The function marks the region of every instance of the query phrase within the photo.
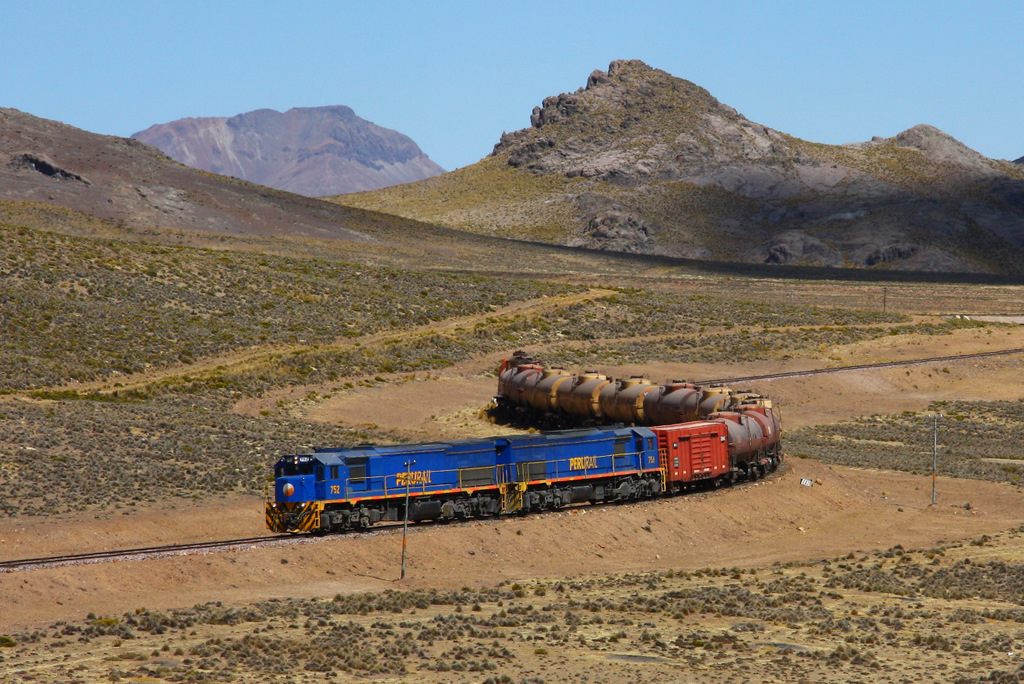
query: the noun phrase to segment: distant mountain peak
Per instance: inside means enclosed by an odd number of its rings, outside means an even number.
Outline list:
[[[396,131],[378,126],[357,116],[349,106],[336,105],[319,107],[298,107],[282,112],[266,108],[227,117],[186,118],[152,126],[131,136],[156,147],[176,161],[198,169],[235,177],[271,187],[309,196],[335,195],[374,189],[419,180],[444,173],[444,169],[430,160],[410,138]]]

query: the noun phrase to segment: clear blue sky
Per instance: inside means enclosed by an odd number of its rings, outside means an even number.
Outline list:
[[[430,157],[449,171],[486,157],[503,132],[527,127],[531,110],[547,96],[583,87],[590,72],[616,59],[637,59],[700,85],[750,119],[807,140],[837,144],[893,135],[921,122],[936,126],[989,157],[1013,159],[1024,155],[1024,1],[967,1],[675,2],[570,2],[521,0],[517,2],[359,2],[235,0],[96,2],[5,2],[0,27],[0,104],[95,132],[125,136],[154,124],[192,116],[229,116],[255,109],[340,104],[351,106],[359,116],[412,137]]]

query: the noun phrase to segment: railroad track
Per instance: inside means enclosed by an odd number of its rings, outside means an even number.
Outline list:
[[[694,381],[699,385],[732,384],[742,382],[761,381],[826,374],[867,370],[875,370],[936,363],[944,363],[1009,355],[1024,354],[1024,348],[1015,348],[995,351],[888,362],[798,371],[761,375]]]
[[[41,567],[90,563],[133,558],[154,557],[195,553],[245,547],[270,545],[271,542],[288,542],[292,538],[263,536],[243,539],[227,540],[115,550],[4,561],[0,561],[0,572]]]

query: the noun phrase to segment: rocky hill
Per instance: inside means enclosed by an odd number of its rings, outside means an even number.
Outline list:
[[[357,116],[348,106],[292,108],[283,114],[267,108],[229,117],[188,118],[157,125],[131,135],[136,139],[159,148],[174,160],[198,169],[235,177],[265,186],[314,197],[368,190],[419,180],[444,173],[443,169],[428,158],[410,138],[396,131],[378,126]]]
[[[547,98],[531,113],[531,127],[503,135],[489,158],[448,175],[401,187],[336,199],[340,202],[495,235],[620,251],[757,263],[868,267],[911,270],[1024,273],[1024,169],[1013,163],[988,159],[935,128],[923,124],[892,137],[839,146],[811,143],[751,121],[694,84],[636,61],[616,61],[605,71],[593,71],[583,89]]]

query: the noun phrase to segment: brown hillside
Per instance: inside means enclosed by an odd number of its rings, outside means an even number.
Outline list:
[[[9,109],[0,110],[0,199],[39,201],[79,211],[101,220],[117,224],[165,229],[205,230],[228,235],[287,235],[369,241],[375,239],[371,223],[355,213],[330,209],[311,200],[218,176],[207,175],[173,162],[156,149],[130,139],[99,135]]]
[[[1018,165],[987,159],[932,126],[917,126],[894,137],[841,146],[806,142],[751,121],[695,85],[637,61],[617,61],[606,72],[595,71],[580,91],[549,97],[533,111],[530,128],[503,135],[490,158],[456,172],[408,186],[335,199],[342,204],[374,209],[478,232],[619,251],[774,264],[805,264],[933,271],[1024,273],[1024,173]]]

